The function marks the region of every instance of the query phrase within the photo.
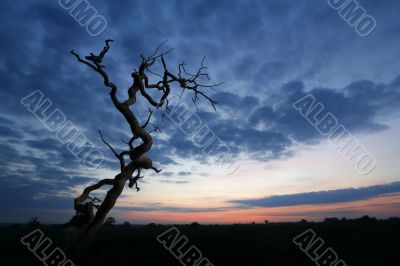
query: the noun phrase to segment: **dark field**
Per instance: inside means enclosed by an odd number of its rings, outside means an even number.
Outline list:
[[[379,266],[400,266],[400,219],[395,219],[378,221],[371,219],[359,219],[355,220],[316,223],[290,223],[235,225],[202,225],[198,226],[182,225],[177,227],[182,234],[186,235],[189,240],[188,247],[194,244],[214,265],[226,265],[255,266],[260,265],[283,266],[311,266],[316,264],[292,242],[293,238],[308,229],[312,229],[325,241],[326,245],[332,248],[348,265]],[[148,226],[115,226],[103,227],[90,247],[82,248],[72,248],[66,255],[77,265],[86,265],[90,266],[105,265],[117,266],[122,265],[183,265],[155,239],[161,233],[166,231],[169,227],[156,225]],[[20,238],[35,229],[31,227],[19,225],[8,226],[0,226],[1,240],[1,265],[7,266],[38,265],[44,265],[20,242]],[[63,226],[39,226],[41,230],[54,241],[53,245],[62,246],[63,232]]]

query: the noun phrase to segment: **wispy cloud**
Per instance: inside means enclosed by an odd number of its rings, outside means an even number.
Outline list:
[[[228,202],[251,207],[278,207],[291,206],[315,204],[324,204],[335,203],[350,202],[370,199],[382,196],[386,194],[400,192],[400,182],[394,182],[394,183],[358,188],[352,188],[322,191],[301,193],[284,195],[276,195],[255,199],[248,199],[232,200]]]

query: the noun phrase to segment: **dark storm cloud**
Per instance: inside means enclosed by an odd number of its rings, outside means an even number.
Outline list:
[[[38,88],[53,102],[53,106],[61,109],[107,157],[103,168],[117,169],[118,164],[99,140],[96,130],[101,129],[108,140],[121,150],[126,148],[119,138],[128,139],[129,129],[121,115],[114,110],[100,77],[74,59],[69,53],[72,48],[83,55],[101,50],[103,39],[112,37],[115,41],[105,63],[112,79],[120,86],[119,97],[126,97],[125,89],[131,84],[130,72],[136,67],[141,53],[147,54],[162,41],[168,39],[167,47],[177,48],[167,58],[168,64],[175,65],[183,60],[195,67],[205,54],[211,77],[217,81],[227,81],[215,91],[208,92],[219,101],[218,111],[202,107],[198,114],[229,147],[235,153],[249,153],[253,159],[274,159],[290,155],[287,151],[294,141],[317,142],[320,138],[312,127],[291,108],[292,103],[310,90],[351,130],[367,132],[383,129],[387,126],[376,121],[378,115],[389,108],[397,111],[400,92],[400,77],[391,83],[381,84],[368,77],[363,81],[357,81],[342,89],[303,87],[303,81],[316,73],[347,45],[362,45],[373,48],[383,40],[396,46],[399,24],[397,19],[398,1],[361,1],[379,21],[379,26],[372,36],[361,41],[340,17],[332,11],[324,1],[291,1],[287,0],[253,1],[160,1],[89,1],[107,19],[108,27],[102,35],[93,39],[56,1],[17,1],[5,0],[0,3],[0,36],[1,48],[0,77],[1,81],[0,100],[0,119],[0,159],[2,188],[0,201],[15,197],[31,198],[41,194],[52,195],[61,188],[67,190],[77,184],[90,181],[83,173],[70,172],[80,164],[20,103],[20,99]],[[168,140],[155,137],[154,148],[149,154],[157,165],[176,164],[176,157],[196,159],[206,163],[206,158],[177,128],[166,121],[156,120],[160,127],[169,136]],[[135,110],[143,122],[147,114],[147,105],[140,100]],[[46,201],[31,201],[36,207],[51,204]],[[396,50],[385,50],[397,63]],[[375,52],[364,55],[370,60]],[[360,60],[349,55],[346,60]],[[376,71],[390,72],[383,68]],[[399,69],[391,65],[388,69]]]
[[[323,191],[302,193],[286,195],[275,195],[257,199],[239,200],[232,200],[228,202],[239,204],[244,206],[259,207],[275,207],[294,206],[314,204],[325,204],[357,201],[370,199],[382,196],[386,194],[400,192],[400,181],[388,184],[371,186],[367,187],[342,189]]]
[[[281,88],[276,96],[285,100],[276,106],[271,102],[261,102],[268,94],[264,86],[268,80],[277,80],[286,78],[297,64],[304,45],[321,45],[310,57],[314,57],[326,50],[329,37],[325,34],[316,40],[307,38],[313,32],[323,33],[328,28],[344,38],[351,38],[350,31],[340,31],[334,15],[328,16],[330,10],[323,4],[312,5],[303,3],[295,5],[289,1],[262,1],[238,2],[232,5],[230,1],[205,1],[200,2],[170,1],[167,6],[161,1],[121,1],[118,6],[107,3],[93,3],[100,13],[106,17],[109,24],[104,36],[115,36],[116,42],[108,59],[107,68],[121,87],[129,86],[129,72],[138,62],[137,54],[151,50],[148,44],[156,44],[167,38],[176,49],[169,60],[173,64],[183,59],[195,64],[201,57],[199,51],[209,54],[210,69],[222,78],[227,78],[229,86],[236,81],[248,81],[242,93],[222,86],[222,91],[212,95],[219,103],[219,114],[206,111],[199,113],[234,153],[244,152],[253,153],[256,158],[280,158],[292,142],[290,138],[305,141],[315,140],[319,135],[291,109],[291,105],[303,92],[301,81],[289,83]],[[129,129],[121,117],[113,108],[108,99],[100,77],[75,61],[67,52],[72,48],[78,51],[99,50],[102,37],[92,38],[56,2],[43,2],[33,3],[25,2],[15,5],[7,1],[8,12],[3,11],[4,28],[11,27],[18,29],[15,34],[3,34],[4,43],[8,49],[4,49],[6,89],[1,91],[3,100],[1,108],[6,111],[13,107],[14,115],[29,115],[17,102],[32,89],[40,88],[53,101],[55,106],[60,107],[70,120],[86,129],[90,139],[100,145],[96,131],[99,127],[106,133],[111,132],[110,140],[116,142]],[[329,107],[334,103],[332,112],[339,117],[343,124],[354,125],[354,129],[364,130],[379,129],[385,127],[374,122],[375,115],[389,100],[394,101],[399,94],[389,90],[379,97],[380,107],[357,96],[357,86],[365,98],[380,96],[379,88],[364,93],[368,84],[354,84],[352,89],[348,89],[349,95],[329,89],[312,89],[318,99]],[[156,146],[151,155],[161,164],[174,164],[173,155],[188,156],[202,160],[200,151],[175,128],[168,127],[166,132],[173,137],[167,145],[172,145],[174,154],[159,153]],[[255,125],[263,122],[268,124],[268,130],[257,129]],[[293,21],[287,20],[277,18],[291,12]],[[19,134],[14,130],[2,128],[5,134]],[[132,26],[132,17],[139,26]],[[26,20],[31,21],[30,27],[26,27]],[[274,42],[268,41],[267,38],[274,38]],[[253,48],[247,48],[250,41]],[[24,20],[16,18],[24,15]],[[300,25],[294,21],[302,21]]]
[[[208,112],[200,112],[199,116],[222,140],[229,147],[231,152],[236,153],[245,152],[255,159],[267,160],[290,156],[288,149],[292,145],[293,140],[308,143],[317,143],[325,138],[305,119],[291,106],[296,102],[310,93],[315,96],[317,101],[323,104],[326,111],[334,114],[338,121],[353,133],[369,133],[385,129],[388,126],[379,121],[381,115],[395,111],[399,111],[399,106],[395,103],[400,101],[399,76],[395,80],[386,84],[365,80],[356,81],[341,89],[327,88],[305,88],[302,81],[292,81],[283,85],[277,93],[271,93],[269,98],[263,103],[251,96],[240,96],[229,93],[216,93],[217,98],[222,107],[214,117]],[[182,157],[190,156],[201,161],[206,158],[192,142],[190,138],[184,136],[181,132],[170,127],[168,131],[172,136],[168,143],[175,148],[176,154]]]
[[[352,132],[372,132],[386,128],[386,126],[378,121],[380,115],[389,111],[398,110],[398,106],[395,102],[399,100],[400,95],[395,81],[388,84],[377,84],[371,81],[357,81],[340,90],[336,90],[327,88],[315,88],[306,91],[302,82],[297,81],[288,83],[281,88],[282,94],[279,101],[274,107],[270,106],[261,106],[251,114],[249,121],[253,124],[264,123],[269,131],[279,132],[285,136],[293,138],[299,141],[311,142],[323,138],[307,120],[302,118],[300,114],[291,106],[297,101],[310,93],[315,96],[317,101],[323,104],[326,110],[332,113],[338,120],[342,124]]]

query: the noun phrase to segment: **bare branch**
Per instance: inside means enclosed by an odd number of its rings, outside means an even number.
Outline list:
[[[156,167],[151,167],[152,171],[153,170],[157,173],[161,172],[163,170],[159,169],[155,168]]]
[[[105,41],[106,45],[105,46],[98,56],[97,56],[92,53],[84,58],[88,60],[88,61],[81,59],[79,55],[72,50],[71,53],[72,54],[76,57],[78,61],[83,63],[87,65],[97,72],[103,77],[105,86],[106,86],[112,89],[111,90],[110,95],[115,105],[119,104],[119,102],[117,98],[116,99],[117,86],[113,83],[109,81],[109,79],[108,75],[104,70],[104,66],[100,65],[105,55],[108,51],[110,47],[108,43],[114,41],[109,39]],[[89,61],[92,62],[92,63],[87,62]]]
[[[144,128],[148,125],[153,113],[153,112],[149,107],[149,111],[148,109],[149,113],[149,115],[146,121],[141,127]]]
[[[105,143],[113,153],[115,156],[120,162],[120,163],[121,170],[122,172],[125,167],[125,161],[123,157],[123,155],[117,153],[111,145],[104,139],[102,134],[100,130],[98,130],[100,136],[102,141],[103,141],[104,145]]]
[[[101,188],[102,186],[107,185],[114,185],[115,181],[114,179],[104,179],[95,184],[90,186],[84,189],[83,193],[78,197],[75,200],[75,204],[74,202],[75,208],[75,209],[77,212],[81,212],[84,210],[82,210],[84,203],[89,197],[89,195],[91,192]]]
[[[100,130],[98,130],[100,136],[102,141],[103,141],[103,144],[104,142],[118,159],[119,155],[109,143],[104,139],[102,134]]]
[[[142,125],[130,108],[137,100],[138,91],[148,103],[157,108],[165,106],[164,113],[169,109],[169,95],[174,86],[182,89],[181,97],[186,90],[193,93],[192,100],[197,109],[197,102],[201,97],[210,102],[214,109],[217,103],[205,93],[205,89],[213,89],[221,84],[204,84],[200,81],[211,79],[204,66],[205,56],[201,61],[199,68],[193,73],[187,70],[185,62],[178,64],[178,74],[170,73],[164,57],[174,49],[163,51],[164,41],[148,56],[140,55],[141,61],[138,70],[134,70],[131,74],[133,80],[131,85],[128,89],[128,99],[121,102],[116,98],[117,86],[110,79],[102,63],[110,48],[111,39],[107,39],[103,48],[98,54],[91,53],[82,59],[73,49],[70,53],[81,63],[86,65],[101,75],[105,86],[111,89],[109,94],[113,104],[123,116],[130,128],[132,135],[129,141],[121,140],[128,145],[130,149],[118,153],[105,139],[99,129],[99,134],[103,143],[108,147],[120,162],[121,170],[113,179],[104,179],[94,185],[87,187],[80,196],[75,199],[75,208],[79,213],[84,214],[89,218],[87,225],[87,232],[94,231],[101,226],[110,210],[112,209],[129,179],[129,188],[134,186],[139,192],[138,180],[142,178],[141,169],[150,169],[158,173],[162,170],[154,167],[152,160],[145,155],[152,147],[153,141],[150,133],[161,132],[160,128],[150,122],[153,112],[150,108],[147,118]],[[102,187],[104,185],[113,185],[108,191],[103,202],[95,197],[89,197],[91,192]],[[161,62],[163,73],[158,74],[150,68]],[[149,80],[148,73],[160,79],[153,82]],[[160,95],[154,96],[147,93],[148,89],[160,93]],[[125,165],[125,156],[129,156],[130,162]],[[93,207],[98,208],[97,213],[93,215]],[[147,132],[148,125],[155,127]],[[140,144],[134,145],[134,140],[139,140]],[[85,202],[88,198],[92,202]],[[132,175],[137,171],[135,176]]]
[[[156,132],[160,132],[161,133],[162,132],[160,128],[157,126],[151,123],[148,123],[154,127],[154,129],[149,131],[148,133],[151,134],[149,133]]]
[[[139,175],[141,174],[141,168],[138,168],[137,171],[137,173],[135,177],[132,177],[132,175],[129,179],[129,185],[128,183],[129,188],[132,188],[134,184],[136,187],[137,192],[139,192],[140,188],[138,187],[137,182],[140,179],[144,177]]]
[[[96,67],[87,61],[84,60],[80,58],[80,56],[73,50],[71,50],[70,53],[76,57],[78,61],[87,65],[96,71],[97,71]]]

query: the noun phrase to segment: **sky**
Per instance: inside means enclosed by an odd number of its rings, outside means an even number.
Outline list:
[[[196,71],[203,57],[213,83],[225,82],[216,88],[206,88],[205,92],[218,102],[215,111],[206,100],[200,99],[197,108],[192,102],[190,92],[184,92],[181,101],[223,144],[235,158],[235,171],[227,171],[178,125],[155,109],[152,122],[163,131],[153,133],[153,149],[147,154],[161,173],[145,170],[139,183],[140,191],[126,187],[110,215],[120,222],[143,223],[186,223],[195,221],[203,223],[239,223],[273,221],[321,220],[327,217],[357,217],[367,215],[383,218],[400,215],[400,143],[398,139],[400,127],[400,39],[399,0],[358,0],[359,4],[377,23],[370,35],[362,36],[325,0],[297,1],[293,0],[145,1],[87,1],[95,9],[99,25],[104,27],[104,31],[96,31],[75,18],[76,13],[65,8],[74,1],[6,1],[0,3],[1,78],[0,111],[0,223],[26,222],[35,215],[44,223],[65,223],[73,216],[73,200],[87,186],[105,178],[112,178],[118,173],[119,163],[99,138],[98,129],[118,151],[128,148],[120,139],[129,139],[129,128],[122,116],[113,107],[100,76],[86,66],[77,62],[70,53],[72,49],[83,56],[102,49],[105,39],[114,39],[103,63],[111,79],[119,87],[118,96],[123,98],[132,81],[130,73],[140,65],[140,54],[149,55],[160,44],[167,41],[162,47],[165,51],[174,48],[165,58],[172,71],[177,71],[178,63],[185,62],[189,71]],[[59,110],[93,145],[93,149],[104,155],[104,160],[94,169],[75,156],[57,134],[42,121],[54,110]],[[328,112],[377,163],[368,173],[362,173],[356,163],[334,144],[322,126],[316,126]],[[141,122],[146,120],[149,105],[140,97],[133,110]],[[47,108],[35,109],[30,105],[35,94]],[[318,104],[324,108],[322,114],[311,110]],[[172,95],[179,96],[182,90],[174,86]],[[94,195],[102,198],[107,190],[103,190]]]

